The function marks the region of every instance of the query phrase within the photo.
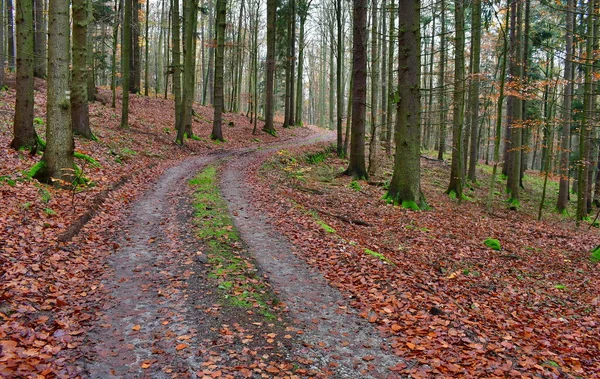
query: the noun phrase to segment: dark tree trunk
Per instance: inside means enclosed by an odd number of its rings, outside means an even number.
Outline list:
[[[224,50],[226,19],[226,0],[217,0],[217,17],[216,21],[217,41],[215,60],[214,100],[214,115],[212,132],[210,137],[214,140],[224,141],[222,133],[222,115],[224,104],[223,77],[224,69]]]
[[[129,93],[128,88],[130,88],[130,67],[132,37],[131,39],[132,2],[136,1],[138,0],[124,0],[124,9],[123,24],[121,61],[122,71],[122,106],[121,127],[126,129],[129,125],[128,123],[129,111]]]
[[[139,43],[140,29],[139,15],[140,7],[140,2],[137,0],[132,0],[132,7],[131,30],[131,44],[130,67],[130,77],[129,92],[135,94],[139,93],[141,88],[140,52],[141,52]]]
[[[350,154],[349,165],[345,172],[346,175],[350,175],[356,178],[364,179],[367,178],[367,174],[365,162],[365,130],[367,87],[367,18],[368,0],[354,0],[353,5],[353,76],[354,80],[352,94],[352,124]]]
[[[8,34],[8,52],[7,54],[9,71],[13,72],[16,68],[16,54],[17,56],[15,39],[14,20],[14,0],[7,0],[6,6],[7,12]]]
[[[265,118],[264,131],[270,134],[274,134],[275,132],[273,121],[274,103],[274,96],[273,92],[274,86],[275,60],[275,36],[277,1],[275,0],[267,0],[267,46],[266,69],[266,86],[265,90],[266,94],[265,105]]]
[[[34,73],[35,77],[44,78],[46,77],[47,73],[46,67],[47,63],[46,51],[47,47],[47,38],[46,21],[44,15],[44,0],[34,0],[34,11],[35,33],[35,62]]]
[[[17,2],[16,22],[17,32],[17,57],[16,100],[13,131],[14,129],[14,137],[11,143],[11,147],[17,150],[23,148],[31,148],[36,146],[37,142],[37,136],[33,125],[34,111],[34,39],[32,1],[21,0]]]

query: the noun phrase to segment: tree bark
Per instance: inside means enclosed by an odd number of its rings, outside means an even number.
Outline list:
[[[138,0],[124,0],[124,11],[122,31],[122,48],[121,55],[122,77],[122,105],[121,128],[128,128],[129,126],[128,122],[129,114],[129,93],[128,89],[130,88],[130,70],[131,66],[130,64],[132,45],[132,34],[131,30],[132,26],[131,19],[132,21],[132,2]]]
[[[377,137],[378,127],[378,120],[377,115],[379,107],[378,104],[378,95],[380,83],[378,83],[379,75],[379,62],[378,39],[377,0],[372,0],[371,27],[371,95],[370,128],[369,159],[368,172],[370,176],[376,175],[378,171],[378,146],[379,138]]]
[[[355,0],[353,3],[353,76],[354,78],[352,98],[352,123],[350,156],[349,165],[344,173],[359,179],[366,179],[368,176],[365,163],[365,130],[366,108],[367,84],[367,18],[368,0]]]
[[[456,27],[455,42],[454,89],[453,98],[453,134],[452,159],[450,177],[450,182],[446,193],[451,195],[454,193],[460,204],[462,200],[463,194],[462,144],[462,136],[464,121],[464,71],[465,67],[464,56],[465,42],[464,19],[464,0],[457,0],[455,3],[455,23]]]
[[[140,36],[140,24],[139,20],[140,4],[138,0],[132,0],[131,36],[130,73],[130,82],[129,89],[130,93],[136,94],[140,92],[141,86],[140,53],[139,34]]]
[[[411,209],[426,209],[426,202],[421,192],[420,181],[420,136],[421,132],[420,107],[420,2],[416,0],[399,0],[398,15],[399,28],[398,39],[399,45],[398,68],[398,89],[400,101],[396,105],[397,112],[395,138],[396,150],[394,162],[394,172],[386,198],[395,203]]]
[[[222,133],[222,114],[224,106],[223,76],[224,68],[224,48],[226,21],[226,14],[227,10],[226,5],[226,0],[217,0],[217,17],[216,21],[217,41],[215,60],[214,100],[214,110],[213,127],[211,135],[211,139],[220,141],[224,141]]]
[[[275,129],[273,124],[274,98],[273,94],[275,66],[275,36],[277,1],[275,0],[267,0],[267,46],[266,69],[266,81],[265,116],[265,122],[263,130],[270,134],[275,134]]]
[[[42,160],[43,166],[35,176],[39,180],[63,186],[72,186],[75,180],[74,159],[73,161],[74,144],[70,118],[69,83],[69,32],[69,4],[69,0],[52,0],[49,5],[48,56],[47,107],[46,148]]]
[[[47,62],[46,54],[47,42],[47,38],[46,21],[44,15],[44,0],[34,0],[35,40],[35,60],[34,77],[45,78],[47,74],[46,66]]]
[[[14,137],[10,146],[16,150],[23,148],[32,148],[36,146],[37,142],[37,136],[33,125],[34,113],[34,43],[33,14],[32,1],[20,0],[17,3],[16,21],[17,33],[17,57],[16,64],[17,68],[16,87],[16,100],[13,129]]]
[[[476,166],[478,161],[479,139],[479,104],[480,82],[480,65],[481,43],[481,0],[473,0],[472,18],[471,59],[471,82],[469,96],[469,114],[470,130],[471,134],[470,139],[470,150],[468,174],[468,179],[472,182],[476,182]]]
[[[89,139],[93,138],[89,123],[89,114],[87,90],[87,77],[88,73],[87,69],[87,29],[89,24],[90,16],[88,13],[88,0],[72,0],[72,11],[73,15],[72,32],[72,71],[71,94],[71,118],[74,133]]]
[[[14,72],[16,68],[16,58],[17,54],[16,49],[14,23],[14,4],[13,0],[7,0],[6,6],[7,10],[8,37],[8,65],[9,71]]]
[[[440,26],[441,30],[440,39],[440,49],[439,72],[438,83],[439,93],[439,97],[438,101],[439,105],[439,130],[438,159],[442,161],[446,148],[446,124],[447,120],[446,97],[445,93],[446,89],[445,82],[446,49],[446,26],[445,17],[446,9],[445,0],[440,0]]]

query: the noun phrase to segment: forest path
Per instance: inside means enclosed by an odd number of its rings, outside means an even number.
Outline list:
[[[302,330],[301,339],[280,347],[278,354],[292,361],[298,356],[313,362],[313,368],[324,369],[322,376],[341,378],[389,378],[388,368],[399,362],[375,329],[346,306],[347,302],[339,292],[328,285],[322,276],[293,254],[289,242],[268,225],[268,216],[253,208],[251,179],[262,161],[273,151],[291,146],[314,143],[331,138],[331,133],[320,134],[260,150],[244,149],[208,156],[190,158],[166,171],[151,189],[135,203],[117,240],[117,250],[110,258],[103,284],[110,297],[88,338],[87,349],[81,362],[84,378],[143,378],[202,377],[208,361],[218,374],[218,367],[241,367],[238,356],[247,349],[241,342],[235,347],[230,339],[222,345],[219,334],[230,325],[242,331],[260,323],[235,319],[240,316],[219,313],[219,295],[214,292],[214,285],[207,280],[206,258],[198,252],[204,250],[201,241],[194,237],[193,210],[190,200],[191,192],[187,182],[206,166],[225,160],[221,172],[221,188],[235,223],[250,253],[256,260],[261,271],[266,273],[279,298],[286,303],[294,327]],[[264,346],[262,357],[275,354],[271,346]],[[267,326],[255,327],[257,333],[268,333]],[[240,376],[247,377],[249,372],[240,369]],[[249,375],[258,375],[259,369]]]

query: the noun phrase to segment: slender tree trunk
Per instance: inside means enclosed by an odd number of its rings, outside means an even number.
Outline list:
[[[471,137],[470,140],[470,150],[468,174],[468,179],[472,182],[476,182],[476,166],[478,161],[479,137],[479,104],[480,82],[480,66],[481,44],[481,0],[473,0],[472,18],[471,59],[471,82],[469,96],[469,117]]]
[[[421,132],[420,107],[420,0],[399,0],[398,15],[399,28],[398,39],[399,45],[398,68],[398,89],[400,100],[397,104],[397,111],[395,140],[396,150],[394,162],[394,172],[386,198],[409,209],[424,209],[427,205],[421,192],[420,179],[420,136]]]
[[[34,77],[45,78],[47,73],[46,68],[47,61],[46,57],[47,39],[46,23],[44,15],[44,0],[34,0],[34,9],[35,31],[35,60]]]
[[[131,21],[132,19],[132,2],[138,0],[124,0],[124,8],[122,42],[121,56],[122,76],[122,105],[121,128],[128,128],[129,126],[128,120],[129,116],[129,93],[128,89],[130,88],[130,67],[131,52],[132,35],[131,31],[132,25]]]
[[[395,18],[396,13],[394,0],[391,0],[390,4],[389,19],[389,42],[387,66],[388,77],[387,86],[390,90],[385,95],[387,98],[387,107],[386,112],[387,116],[386,137],[386,153],[389,157],[392,153],[392,138],[394,126],[394,115],[393,108],[396,104],[391,100],[390,93],[394,85],[394,70],[393,72],[395,37]]]
[[[450,178],[450,182],[446,192],[450,194],[454,193],[460,204],[462,200],[463,191],[462,148],[462,136],[464,120],[464,71],[465,67],[464,56],[465,43],[464,20],[464,0],[457,0],[455,3],[455,22],[456,26],[455,47],[455,69],[454,71],[455,81],[453,97],[454,97],[453,116],[453,137],[452,158]]]
[[[567,20],[566,24],[565,47],[566,54],[564,66],[564,76],[565,84],[563,90],[563,98],[562,129],[560,139],[560,161],[559,170],[560,176],[559,189],[559,193],[557,201],[557,211],[561,213],[565,213],[569,199],[569,152],[570,130],[572,119],[571,110],[573,87],[573,48],[574,14],[574,0],[567,0],[566,18]]]
[[[140,46],[139,42],[140,30],[139,14],[140,10],[140,4],[138,0],[132,0],[131,38],[130,72],[130,80],[129,89],[130,93],[136,94],[140,92],[141,84],[140,57]]]
[[[184,3],[184,52],[183,75],[182,87],[181,110],[181,122],[178,126],[176,143],[183,144],[184,135],[187,134],[188,138],[193,137],[192,122],[192,111],[194,95],[195,81],[195,44],[194,44],[197,26],[197,16],[198,0],[186,0]]]
[[[16,68],[16,58],[17,54],[15,41],[14,18],[14,4],[13,0],[7,0],[6,6],[7,10],[8,38],[8,65],[9,71],[14,72]]]
[[[185,132],[183,125],[182,102],[181,79],[181,50],[180,23],[179,0],[171,0],[171,7],[172,19],[171,23],[172,31],[172,63],[171,70],[173,74],[173,91],[175,102],[175,129],[178,133],[176,142],[183,143],[183,134],[180,137],[179,133]]]
[[[382,22],[380,43],[382,48],[381,55],[382,58],[380,83],[381,91],[381,126],[384,133],[380,133],[380,137],[377,141],[385,141],[387,130],[387,102],[388,98],[387,75],[387,40],[386,42],[387,34],[387,16],[386,18],[387,0],[382,0],[381,18]]]
[[[71,94],[71,118],[74,133],[89,139],[93,138],[89,122],[89,114],[87,90],[87,53],[88,43],[87,39],[90,16],[88,13],[88,0],[72,0],[72,11],[73,15],[72,30],[72,71]]]
[[[4,61],[5,63],[5,28],[4,24],[5,20],[5,5],[4,0],[0,0],[0,20],[2,20],[2,25],[0,25],[0,88],[3,88],[5,85],[4,73],[5,67]]]
[[[368,0],[355,0],[353,3],[353,74],[354,80],[352,98],[352,121],[351,144],[349,165],[345,172],[346,175],[350,175],[359,179],[367,178],[367,174],[365,162],[365,130],[366,108],[367,84],[367,20]]]
[[[266,70],[266,90],[265,109],[265,120],[264,131],[270,134],[275,134],[275,129],[273,123],[274,99],[273,92],[274,84],[275,62],[275,36],[277,1],[275,0],[267,0],[267,47]]]
[[[34,113],[34,39],[33,10],[31,1],[19,0],[17,3],[16,21],[17,35],[17,56],[16,65],[17,69],[16,88],[16,101],[13,128],[14,137],[10,146],[16,150],[23,148],[34,148],[37,143],[37,136],[33,125]]]
[[[88,0],[86,3],[89,20],[87,30],[86,44],[85,54],[87,69],[87,76],[86,80],[87,92],[87,102],[95,101],[96,97],[96,71],[94,46],[93,41],[95,33],[94,32],[94,28],[90,26],[93,20],[93,9],[91,1]]]
[[[337,107],[336,128],[338,135],[338,156],[343,156],[344,152],[341,143],[343,115],[343,100],[342,81],[343,59],[343,50],[342,45],[343,41],[342,20],[342,0],[336,0],[335,4],[337,36],[336,63],[336,91],[337,95],[336,100]]]
[[[343,156],[346,157],[348,156],[348,150],[349,144],[351,137],[351,128],[352,106],[352,96],[354,79],[351,75],[350,79],[347,104],[347,111],[346,124],[344,136],[343,147]]]
[[[494,196],[498,165],[500,158],[500,141],[502,137],[502,121],[503,107],[505,92],[506,71],[508,51],[508,40],[506,32],[508,25],[508,20],[510,17],[510,8],[509,8],[504,27],[501,30],[503,41],[502,55],[499,59],[500,63],[500,77],[499,94],[497,106],[495,134],[494,142],[493,165],[488,194],[486,207],[488,212],[492,212],[492,201]]]
[[[292,126],[295,125],[295,118],[294,114],[295,106],[295,69],[296,59],[295,54],[296,26],[296,0],[290,0],[291,4],[290,24],[289,31],[290,29],[289,42],[289,55],[288,59],[289,69],[289,90],[287,102],[287,118],[284,124],[288,126]]]
[[[377,115],[379,107],[378,104],[378,95],[380,84],[378,81],[379,75],[379,62],[378,39],[377,0],[372,0],[371,41],[371,55],[372,59],[371,64],[371,95],[370,130],[371,136],[369,146],[369,160],[368,171],[370,176],[375,176],[378,171],[378,144],[379,138],[377,137],[378,129],[378,123]]]
[[[445,153],[446,133],[446,123],[447,119],[446,115],[447,109],[446,110],[445,79],[446,51],[446,24],[445,17],[446,9],[445,0],[440,0],[440,23],[441,27],[440,42],[440,50],[439,73],[438,83],[439,93],[439,132],[438,159],[443,161],[443,154]]]
[[[69,0],[52,0],[49,5],[48,56],[47,107],[46,148],[42,159],[43,166],[34,177],[45,182],[51,182],[63,186],[71,186],[75,179],[73,154],[74,150],[74,144],[70,118],[69,83],[69,33],[64,31],[69,31]]]
[[[593,119],[593,75],[593,57],[595,22],[595,4],[598,0],[588,0],[586,51],[585,56],[587,59],[585,66],[584,91],[584,111],[580,126],[579,141],[579,153],[577,170],[578,174],[577,199],[577,223],[586,218],[588,214],[587,199],[588,201],[588,179],[590,148],[590,143],[589,139],[592,127],[594,126]]]
[[[144,95],[147,96],[149,95],[149,29],[150,7],[150,0],[146,0],[146,8],[145,31],[145,58],[144,63],[145,61],[144,80]]]
[[[224,53],[225,31],[227,19],[226,14],[227,10],[226,5],[226,0],[217,0],[217,5],[216,9],[217,15],[216,25],[217,37],[217,42],[215,60],[214,100],[214,110],[213,127],[211,135],[211,139],[215,140],[224,141],[222,133],[222,114],[224,106],[223,80],[224,64]]]
[[[521,151],[523,122],[522,107],[522,99],[516,95],[511,95],[513,102],[510,129],[509,163],[507,171],[507,190],[510,196],[511,208],[516,208],[518,204],[520,184],[521,167]],[[512,16],[511,21],[511,62],[509,75],[517,85],[517,90],[521,89],[523,53],[522,48],[522,34],[521,30],[522,18],[522,4],[514,1],[511,5]]]
[[[123,7],[123,0],[115,0],[114,11],[115,9],[115,16],[113,28],[112,58],[111,67],[112,73],[111,80],[112,98],[112,102],[111,104],[112,108],[116,108],[116,89],[117,85],[116,68],[116,64],[117,48],[119,32],[120,17],[121,11]]]

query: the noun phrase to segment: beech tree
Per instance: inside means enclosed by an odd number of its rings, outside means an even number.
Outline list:
[[[266,64],[265,113],[265,122],[263,130],[270,134],[275,134],[275,129],[273,124],[274,100],[273,88],[274,86],[275,62],[275,29],[277,5],[277,0],[267,0],[267,41]]]

